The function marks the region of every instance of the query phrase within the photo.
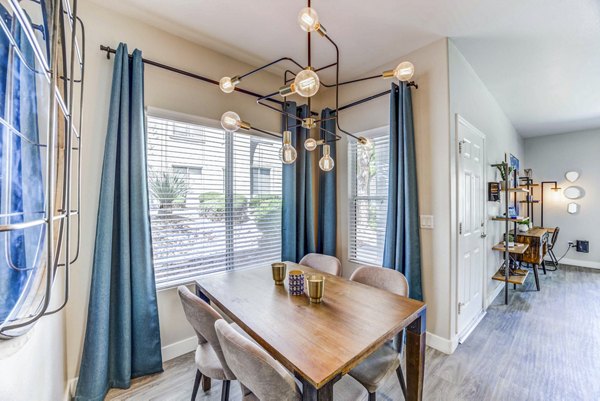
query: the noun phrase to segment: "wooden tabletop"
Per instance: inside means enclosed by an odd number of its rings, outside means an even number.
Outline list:
[[[514,254],[524,254],[527,249],[529,246],[528,244],[518,243],[514,243],[514,246],[509,246],[509,253]],[[496,244],[492,249],[496,251],[500,251],[503,252],[507,249],[506,248],[505,244],[501,242],[501,243]]]
[[[221,274],[205,276],[197,280],[198,287],[208,298],[289,370],[305,379],[317,389],[350,370],[386,341],[423,315],[426,307],[423,303],[342,278],[322,273],[307,267],[286,262],[288,271],[295,269],[322,274],[326,277],[323,304],[310,304],[307,295],[295,296],[289,295],[287,280],[282,286],[275,285],[272,279],[270,265],[251,269],[235,270]]]
[[[517,232],[516,235],[519,236],[532,237],[536,237],[540,238],[548,232],[547,228],[535,227],[530,229],[526,232]]]

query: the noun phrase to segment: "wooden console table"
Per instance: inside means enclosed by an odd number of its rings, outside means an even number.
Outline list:
[[[540,290],[538,267],[541,266],[543,270],[544,274],[546,274],[546,268],[544,260],[548,247],[549,229],[539,227],[535,227],[526,232],[516,232],[515,239],[516,242],[528,244],[529,246],[523,254],[519,256],[519,262],[531,264],[533,268],[537,291]]]

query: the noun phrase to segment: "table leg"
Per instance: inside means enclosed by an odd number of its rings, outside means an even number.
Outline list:
[[[538,271],[538,264],[533,264],[534,277],[537,291],[540,291],[539,272]]]
[[[307,380],[301,379],[303,387],[302,401],[333,401],[333,389],[334,383],[340,378],[335,378],[319,389],[317,389],[311,384]]]
[[[426,316],[425,309],[418,318],[409,325],[406,331],[406,359],[407,369],[406,373],[407,377],[407,401],[422,401],[423,393],[423,386],[425,358]]]

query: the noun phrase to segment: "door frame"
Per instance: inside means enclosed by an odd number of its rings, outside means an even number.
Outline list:
[[[455,230],[456,240],[455,244],[456,266],[456,272],[454,305],[455,333],[459,338],[460,342],[466,338],[479,323],[485,314],[487,307],[487,276],[488,272],[487,265],[488,254],[487,249],[487,237],[482,238],[484,251],[483,256],[483,271],[481,283],[482,302],[481,309],[482,313],[477,316],[459,332],[459,309],[458,305],[459,283],[458,271],[460,260],[460,247],[461,243],[460,224],[462,220],[461,203],[460,197],[461,183],[460,179],[462,158],[460,155],[460,145],[462,141],[459,128],[461,124],[471,130],[482,139],[483,147],[482,163],[483,167],[482,181],[484,194],[482,211],[484,222],[483,233],[487,234],[488,223],[487,204],[487,141],[486,135],[462,116],[456,112],[455,127],[455,179],[456,219]]]

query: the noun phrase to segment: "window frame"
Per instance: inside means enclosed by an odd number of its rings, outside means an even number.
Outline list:
[[[348,200],[348,210],[347,215],[348,221],[347,244],[347,257],[349,262],[366,265],[381,267],[382,265],[371,260],[363,260],[354,256],[352,252],[356,253],[355,239],[357,235],[356,213],[353,213],[353,206],[356,201],[361,200],[378,200],[387,201],[388,196],[372,196],[356,195],[356,189],[357,171],[356,167],[357,157],[356,149],[357,143],[348,143]],[[370,139],[381,137],[390,133],[390,125],[386,125],[360,132],[360,136]],[[355,150],[351,152],[353,145]],[[386,230],[385,223],[383,229]],[[389,157],[388,159],[388,168],[389,166]]]
[[[148,117],[153,117],[159,119],[163,119],[187,124],[203,126],[209,128],[223,130],[220,121],[204,117],[148,106],[147,106],[144,113],[146,137],[145,142],[147,149],[148,143],[147,135],[148,131]],[[232,145],[228,148],[226,144],[225,157],[225,167],[223,170],[224,178],[224,194],[227,198],[228,194],[233,196],[233,192],[229,193],[229,191],[234,191],[233,174],[228,181],[225,170],[233,165],[233,138],[230,136],[226,135],[224,140]],[[186,281],[182,281],[175,280],[161,284],[155,283],[156,292],[167,291],[182,285],[191,285],[199,275]],[[273,140],[273,137],[257,131],[251,130],[247,134],[264,139]],[[222,273],[233,268],[228,266],[224,269],[209,272],[202,275],[218,274]],[[180,135],[170,139],[180,142],[185,142]],[[152,265],[153,273],[156,273],[154,262],[154,249],[152,255],[153,262]],[[226,250],[225,256],[228,261],[231,258]],[[227,182],[230,182],[232,188],[227,188]],[[195,143],[206,142],[203,140],[199,141],[192,141]],[[178,165],[175,167],[189,167],[182,165]],[[249,170],[253,170],[252,165]],[[240,267],[242,269],[248,267]],[[202,168],[207,167],[203,165]]]

